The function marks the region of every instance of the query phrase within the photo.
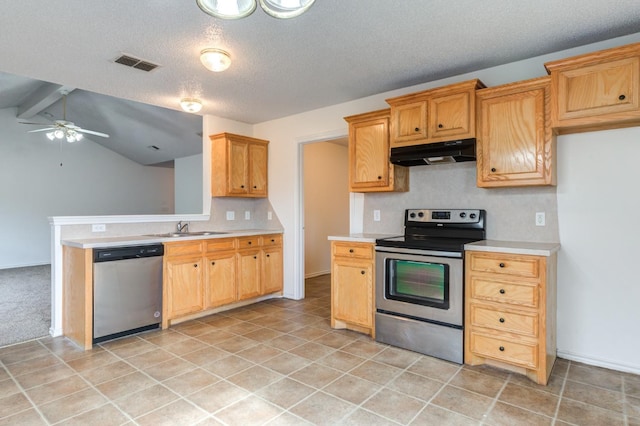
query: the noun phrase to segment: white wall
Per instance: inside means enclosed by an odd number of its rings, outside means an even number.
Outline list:
[[[203,191],[203,154],[175,159],[174,164],[174,173],[175,209],[175,214],[199,214],[203,213],[203,201],[202,197]]]
[[[47,216],[130,214],[160,214],[173,213],[174,206],[173,169],[142,166],[96,144],[87,139],[73,144],[49,141],[42,133],[26,133],[30,128],[17,123],[15,108],[0,109],[0,200],[0,269],[7,268],[51,263],[51,233]]]
[[[330,273],[330,243],[327,238],[330,235],[343,235],[349,233],[349,202],[348,179],[348,150],[346,146],[330,142],[304,144],[303,148],[304,196],[304,252],[305,256],[304,263],[305,277],[310,277]]]
[[[569,135],[558,138],[558,159],[559,177],[557,191],[559,225],[562,248],[559,253],[558,280],[558,352],[563,356],[618,369],[640,372],[640,337],[638,333],[640,322],[640,284],[635,262],[638,262],[640,231],[638,227],[638,215],[640,211],[640,199],[638,187],[640,180],[640,127]]]

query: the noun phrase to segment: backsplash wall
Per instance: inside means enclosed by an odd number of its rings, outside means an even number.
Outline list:
[[[410,167],[410,191],[405,193],[365,193],[363,229],[365,233],[403,234],[404,210],[408,208],[475,208],[487,210],[486,221],[487,239],[536,242],[559,242],[556,187],[495,188],[487,189],[476,187],[476,162]],[[535,212],[545,212],[547,226],[535,226]],[[380,210],[381,220],[377,222],[373,220],[373,210]]]

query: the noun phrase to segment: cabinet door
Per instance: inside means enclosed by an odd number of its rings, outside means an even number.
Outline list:
[[[391,129],[391,142],[392,146],[397,145],[401,146],[406,144],[410,144],[411,141],[427,138],[427,101],[416,102],[397,106],[392,106],[391,111],[392,118]]]
[[[350,127],[349,166],[351,190],[354,192],[359,189],[375,187],[385,187],[389,185],[389,151],[388,118],[381,118],[374,120],[358,123],[353,123]]]
[[[210,308],[234,302],[237,300],[236,261],[235,251],[222,253],[210,254],[205,258],[206,266],[206,307]]]
[[[255,196],[267,197],[267,174],[268,154],[267,145],[251,143],[253,144],[249,144],[249,164],[250,184],[249,193]]]
[[[632,57],[605,63],[557,72],[557,107],[558,121],[617,113],[639,110],[640,62],[640,57]]]
[[[229,165],[228,186],[228,190],[229,194],[247,194],[249,190],[248,178],[249,174],[248,166],[249,162],[249,144],[244,141],[240,141],[229,139],[228,156]]]
[[[190,257],[186,258],[167,259],[166,263],[167,279],[166,277],[167,289],[167,298],[169,319],[200,311],[204,308],[202,258],[200,257]]]
[[[347,259],[335,258],[332,272],[333,276],[332,295],[332,318],[369,328],[373,326],[373,266],[372,262],[360,261],[360,262]]]
[[[247,251],[243,251],[238,253],[238,300],[241,300],[258,296],[261,294],[261,285],[260,281],[261,275],[260,254],[260,250],[251,250]]]
[[[446,141],[455,138],[470,138],[474,136],[474,132],[472,116],[473,111],[470,92],[464,92],[445,96],[438,97],[429,100],[429,137],[430,141]]]
[[[262,294],[272,293],[282,291],[283,287],[283,251],[281,246],[279,247],[267,247],[263,249],[263,255],[262,259],[263,263],[262,268],[263,272],[262,289]]]
[[[520,88],[517,84],[505,86],[506,90],[499,90],[488,89],[478,92],[479,123],[478,138],[476,149],[477,157],[477,186],[482,187],[540,185],[553,184],[555,178],[552,167],[554,138],[551,132],[548,111],[549,90],[548,77]]]

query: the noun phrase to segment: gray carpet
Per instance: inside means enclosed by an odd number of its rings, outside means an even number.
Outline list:
[[[0,347],[41,337],[48,336],[51,323],[51,265],[42,265],[39,266],[5,269],[0,269]]]

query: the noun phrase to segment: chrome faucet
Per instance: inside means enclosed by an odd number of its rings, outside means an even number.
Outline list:
[[[187,222],[183,224],[180,220],[177,224],[177,231],[178,233],[183,232],[189,232],[188,225],[189,227],[189,223]]]

